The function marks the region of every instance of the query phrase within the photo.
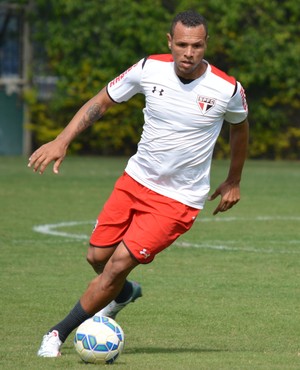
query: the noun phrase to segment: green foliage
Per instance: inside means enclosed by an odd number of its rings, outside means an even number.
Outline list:
[[[198,6],[195,1],[195,9],[203,13],[209,21],[209,32],[210,36],[207,57],[213,64],[233,75],[241,81],[246,90],[250,111],[251,135],[250,156],[254,158],[300,158],[299,146],[300,112],[299,76],[300,34],[299,28],[300,16],[300,8],[298,2],[294,0],[279,1],[241,0],[216,0]],[[183,9],[192,2],[182,0],[180,8]]]
[[[166,27],[168,15],[157,0],[148,0],[142,2],[127,0],[115,1],[37,0],[33,17],[35,42],[42,46],[46,53],[48,64],[37,73],[46,72],[60,78],[55,94],[51,100],[43,103],[36,100],[30,104],[32,128],[35,133],[36,144],[53,139],[57,134],[56,127],[60,130],[67,124],[80,106],[94,95],[110,80],[122,72],[138,60],[149,54],[157,52],[164,52]],[[71,150],[80,152],[101,153],[129,154],[134,151],[141,131],[143,101],[142,97],[136,97],[125,105],[113,108],[101,121],[83,134],[71,145]],[[41,69],[39,64],[36,69]]]
[[[180,0],[167,1],[155,0],[134,1],[130,0],[35,0],[32,20],[34,40],[46,54],[47,65],[41,63],[37,53],[33,73],[54,75],[60,79],[52,101],[42,102],[37,98],[30,103],[32,126],[37,144],[54,138],[59,130],[66,125],[81,105],[95,94],[109,81],[145,55],[168,52],[166,45],[166,37],[172,17],[179,11],[192,8],[200,12],[208,19],[210,36],[206,58],[213,64],[233,75],[242,83],[246,90],[250,110],[251,138],[249,153],[252,158],[282,158],[299,159],[300,102],[298,73],[300,49],[299,35],[300,9],[296,0],[276,0],[263,2],[259,0],[215,0],[211,2]],[[134,152],[141,128],[143,99],[137,97],[132,101],[112,109],[104,119],[78,138],[71,148],[75,151],[98,153],[128,153]],[[216,148],[216,156],[220,158],[228,155],[229,150],[227,132],[225,128]]]

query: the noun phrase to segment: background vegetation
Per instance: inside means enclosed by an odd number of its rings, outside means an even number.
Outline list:
[[[171,20],[177,12],[192,8],[200,12],[208,19],[210,39],[206,58],[213,64],[235,76],[245,87],[250,108],[251,142],[249,153],[251,158],[300,159],[300,114],[299,76],[300,34],[300,8],[297,0],[274,0],[270,1],[250,0],[214,0],[205,2],[182,0],[33,0],[31,12],[32,38],[36,45],[32,70],[32,78],[38,75],[50,75],[59,77],[55,92],[50,101],[44,101],[39,98],[39,90],[33,86],[26,94],[31,113],[31,128],[34,132],[36,146],[53,138],[67,123],[82,104],[96,93],[109,81],[147,54],[167,52],[166,35]],[[141,131],[143,98],[138,95],[128,103],[116,106],[101,121],[76,140],[71,148],[74,152],[96,154],[129,154],[134,151]],[[226,157],[229,151],[226,125],[214,154],[219,158]]]

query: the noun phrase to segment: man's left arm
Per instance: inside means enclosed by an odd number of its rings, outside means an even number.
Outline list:
[[[209,200],[213,200],[220,195],[221,199],[216,209],[214,210],[213,215],[215,215],[219,212],[224,212],[228,210],[240,200],[240,184],[242,172],[247,155],[248,142],[249,134],[249,126],[248,121],[246,118],[244,121],[238,124],[231,124],[230,129],[230,138],[231,158],[229,170],[228,175],[226,179],[215,191],[209,198]]]

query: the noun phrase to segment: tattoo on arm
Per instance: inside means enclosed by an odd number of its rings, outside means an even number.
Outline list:
[[[93,124],[96,121],[102,117],[101,108],[100,104],[96,103],[89,107],[87,111],[82,118],[79,123],[78,128],[79,131],[82,131]]]

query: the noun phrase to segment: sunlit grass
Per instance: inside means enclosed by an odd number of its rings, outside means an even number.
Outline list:
[[[143,285],[143,297],[120,313],[118,319],[125,332],[126,340],[125,351],[113,366],[122,369],[219,369],[223,370],[242,369],[300,369],[299,340],[300,324],[298,311],[300,291],[300,227],[299,192],[300,174],[299,163],[248,161],[244,173],[241,202],[228,212],[213,218],[212,213],[218,201],[208,203],[190,232],[156,258],[152,264],[138,267],[130,276]],[[89,235],[99,211],[112,189],[114,181],[123,170],[126,158],[67,158],[58,177],[49,170],[42,177],[26,168],[26,159],[0,157],[1,236],[1,329],[2,339],[0,365],[2,369],[81,369],[86,368],[73,349],[72,334],[62,348],[63,356],[57,359],[42,359],[35,356],[43,334],[72,308],[94,275],[85,258]],[[212,188],[218,185],[226,175],[228,163],[224,161],[213,162]],[[34,226],[53,225],[52,230],[66,233],[62,235],[42,234],[34,231]]]

